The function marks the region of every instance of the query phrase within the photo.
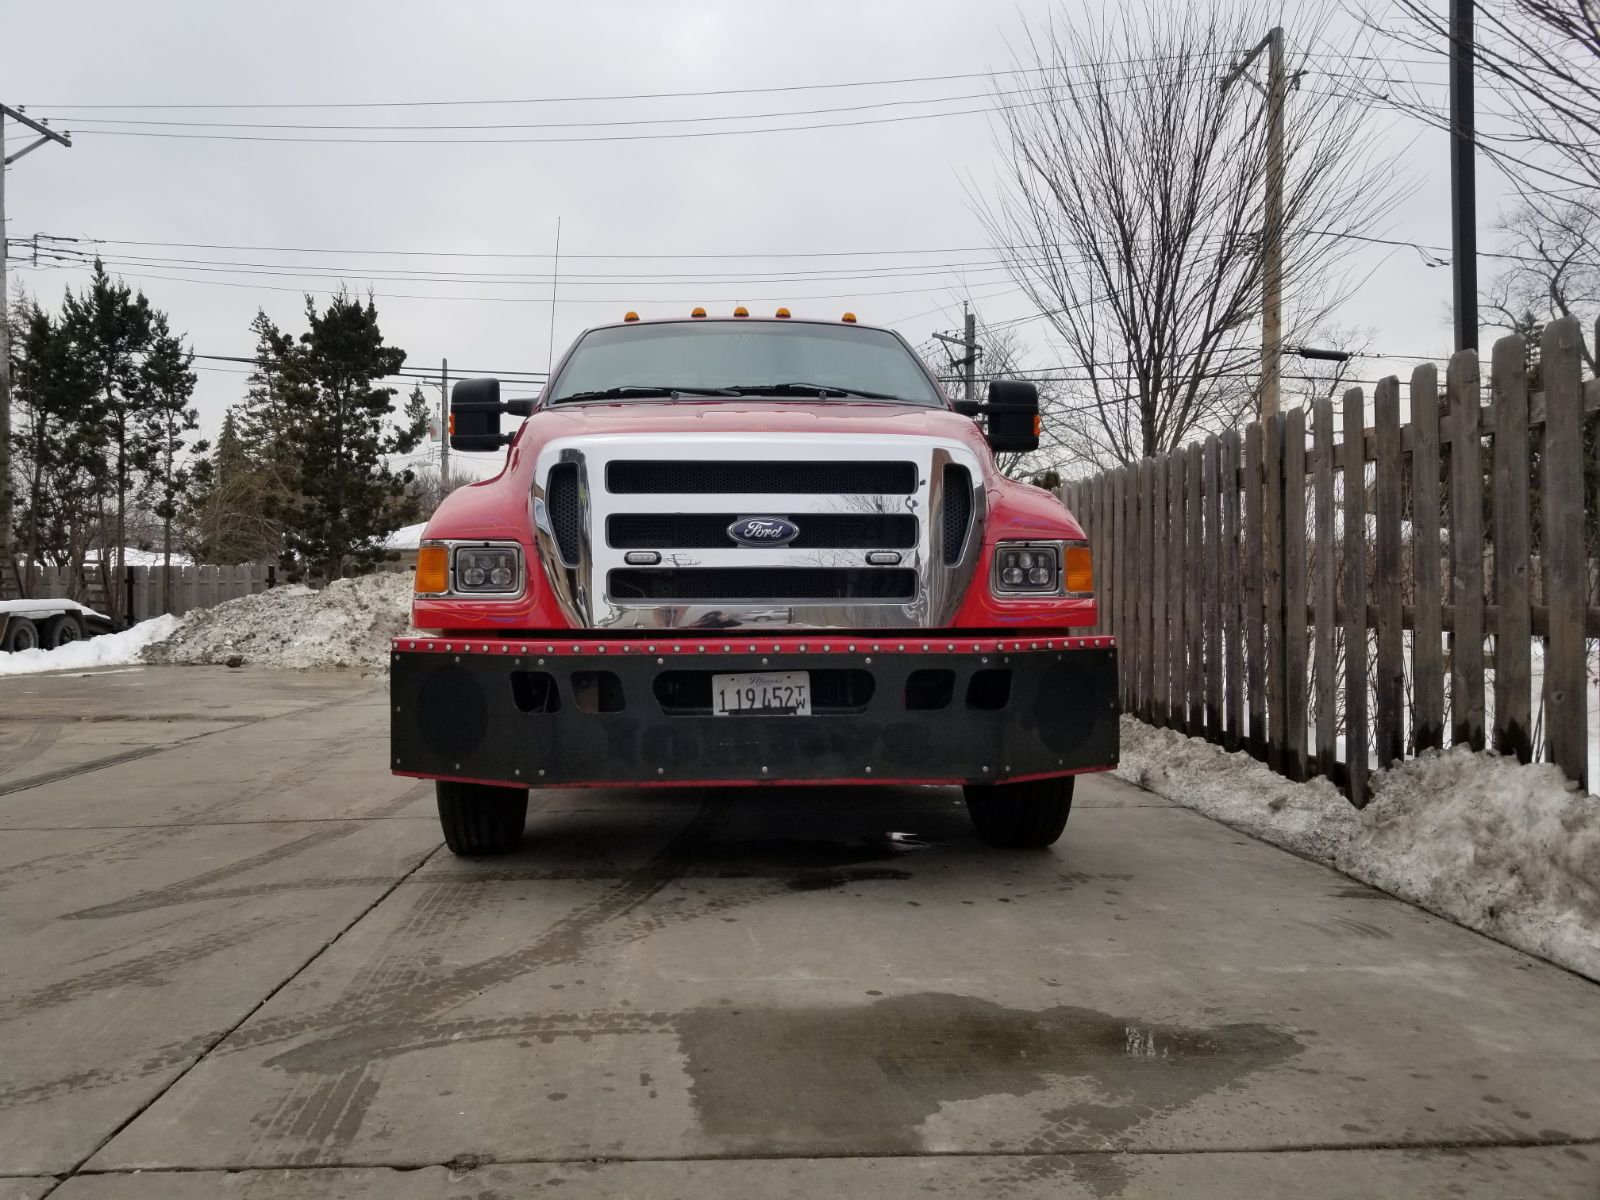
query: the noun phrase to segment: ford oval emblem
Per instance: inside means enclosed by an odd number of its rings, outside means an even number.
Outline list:
[[[733,541],[746,546],[783,546],[795,540],[800,534],[799,527],[786,519],[778,517],[742,517],[727,528],[728,535]]]

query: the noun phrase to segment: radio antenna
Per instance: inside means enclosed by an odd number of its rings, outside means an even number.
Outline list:
[[[561,219],[559,215],[556,222],[550,317],[549,342],[547,352],[547,379],[553,367],[553,346],[555,330],[558,286],[559,282],[559,262],[561,227]]]

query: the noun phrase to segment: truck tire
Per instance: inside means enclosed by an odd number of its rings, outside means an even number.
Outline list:
[[[34,622],[26,618],[13,616],[5,625],[3,637],[0,641],[0,651],[19,651],[38,648],[40,639],[38,629]]]
[[[471,857],[506,854],[516,849],[524,831],[528,801],[528,790],[440,780],[436,782],[437,805],[441,827],[448,848],[456,855]]]
[[[45,649],[55,649],[63,645],[82,640],[84,636],[84,630],[79,618],[71,614],[62,614],[50,619],[44,628],[42,641]]]
[[[974,829],[983,841],[1001,848],[1040,848],[1052,845],[1062,834],[1071,810],[1075,778],[1070,776],[999,785],[965,785],[965,799]]]

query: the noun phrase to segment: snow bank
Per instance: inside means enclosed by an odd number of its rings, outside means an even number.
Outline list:
[[[125,631],[71,643],[52,650],[34,649],[0,654],[0,677],[121,665],[138,662],[141,652],[152,643],[171,635],[180,622],[174,616],[161,616],[138,624]]]
[[[387,536],[383,543],[383,548],[392,551],[406,551],[419,549],[422,536],[426,528],[426,522],[400,528]]]
[[[1253,758],[1124,717],[1120,776],[1232,827],[1319,862],[1482,933],[1600,981],[1600,799],[1580,793],[1552,764],[1525,765],[1490,754],[1460,749],[1428,754],[1373,777],[1374,799],[1359,812],[1326,780],[1297,784],[1276,775]]]
[[[170,637],[145,649],[145,662],[184,664],[224,663],[238,655],[246,665],[296,669],[335,668],[378,668],[385,665],[390,640],[408,631],[413,581],[409,572],[383,573],[333,582],[318,592],[302,585],[284,586],[187,614]]]

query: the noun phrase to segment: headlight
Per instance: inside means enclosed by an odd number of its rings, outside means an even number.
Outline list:
[[[512,546],[473,547],[463,546],[455,549],[454,566],[454,591],[459,594],[513,594],[521,591],[521,556],[519,548]]]
[[[997,593],[1025,595],[1060,595],[1062,582],[1062,547],[1060,543],[1037,543],[1003,542],[997,546],[995,557],[994,588]]]

